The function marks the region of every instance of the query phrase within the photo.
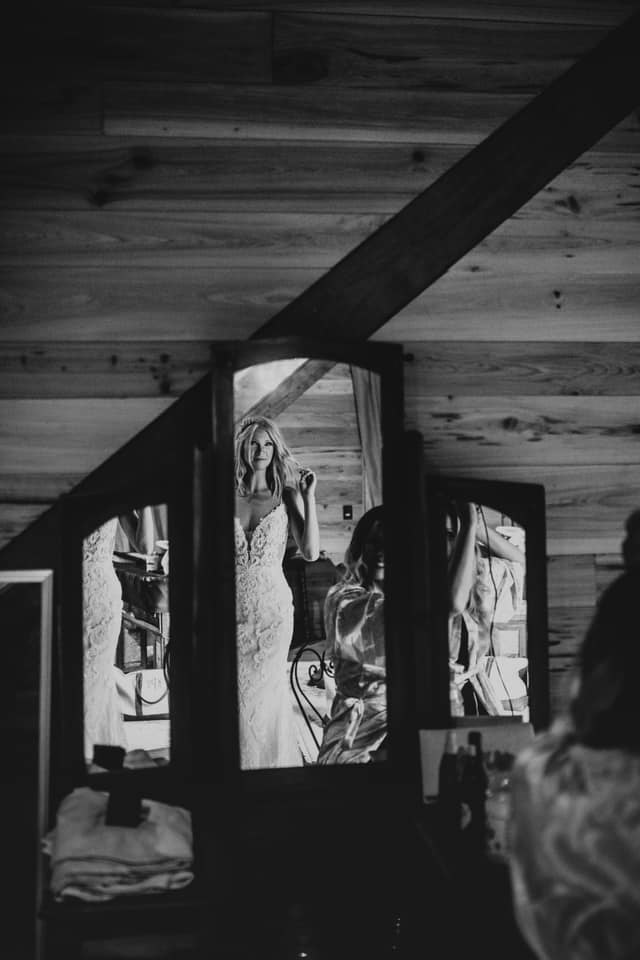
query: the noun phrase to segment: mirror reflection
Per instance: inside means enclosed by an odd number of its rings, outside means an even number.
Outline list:
[[[526,583],[526,536],[524,528],[509,517],[486,505],[463,501],[449,501],[446,515],[449,595],[449,656],[450,704],[452,716],[520,717],[524,723],[529,721]]]
[[[257,365],[235,374],[235,532],[239,731],[242,770],[383,760],[386,731],[386,697],[383,602],[384,594],[384,554],[381,499],[381,433],[379,376],[363,369],[302,358]]]
[[[85,760],[91,771],[162,764],[169,761],[170,752],[168,663],[170,632],[169,590],[169,548],[166,505],[158,504],[136,509],[125,515],[112,517],[92,531],[83,541],[82,581],[83,597],[84,701],[84,740]]]

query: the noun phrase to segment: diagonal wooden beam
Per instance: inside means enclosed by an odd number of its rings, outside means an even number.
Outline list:
[[[286,377],[272,390],[257,401],[242,415],[241,419],[254,415],[260,415],[274,419],[296,400],[311,386],[320,379],[335,365],[334,361],[320,360],[307,360]]]
[[[504,124],[251,336],[255,338],[286,336],[358,340],[370,336],[539,191],[546,184],[637,107],[640,100],[640,9]]]

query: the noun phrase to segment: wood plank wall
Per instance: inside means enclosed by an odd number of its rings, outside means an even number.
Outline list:
[[[6,28],[16,57],[3,63],[3,117],[0,144],[0,541],[5,542],[163,409],[205,371],[210,339],[249,335],[579,57],[636,6],[631,0],[563,0],[546,6],[511,0],[281,2],[128,2],[79,5],[66,16],[56,4],[43,13],[36,32],[16,15]],[[423,431],[428,469],[442,473],[544,482],[547,493],[553,704],[563,701],[568,667],[598,592],[615,571],[625,516],[638,504],[640,470],[638,203],[640,140],[637,115],[629,117],[376,334],[406,345],[406,425]],[[334,446],[321,454],[335,457],[336,503],[355,498],[353,463]]]

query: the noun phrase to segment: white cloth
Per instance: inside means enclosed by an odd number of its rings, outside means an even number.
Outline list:
[[[106,901],[118,895],[133,895],[158,893],[187,886],[193,879],[193,854],[191,816],[187,810],[150,800],[142,800],[146,817],[137,827],[105,825],[109,794],[82,786],[66,796],[59,806],[55,827],[43,840],[43,849],[51,858],[51,892],[57,901],[72,897],[88,901]]]
[[[290,693],[287,687],[286,663],[293,632],[293,609],[292,594],[284,574],[282,565],[288,534],[288,517],[285,505],[280,503],[261,519],[249,539],[236,516],[235,521],[236,593],[240,750],[241,768],[246,769],[302,766],[303,756],[298,742]]]
[[[85,757],[90,762],[95,744],[104,745],[126,746],[126,737],[116,684],[116,669],[114,664],[121,623],[122,605],[122,593],[120,583],[113,567],[112,557],[118,519],[113,518],[89,534],[83,542],[83,623],[84,658],[84,729]]]

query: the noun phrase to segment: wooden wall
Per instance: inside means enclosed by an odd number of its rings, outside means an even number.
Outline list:
[[[629,0],[564,0],[541,7],[521,0],[282,2],[127,2],[44,13],[36,31],[16,16],[8,31],[16,56],[6,72],[0,149],[0,543],[5,542],[161,411],[206,370],[209,340],[250,334],[557,76],[637,6]],[[403,342],[406,352],[406,423],[423,431],[428,469],[442,473],[540,481],[547,490],[552,686],[554,703],[562,699],[567,669],[597,594],[617,562],[625,517],[637,504],[640,476],[639,213],[640,136],[637,116],[630,116],[376,334],[377,339]],[[353,500],[351,467],[343,498]]]

